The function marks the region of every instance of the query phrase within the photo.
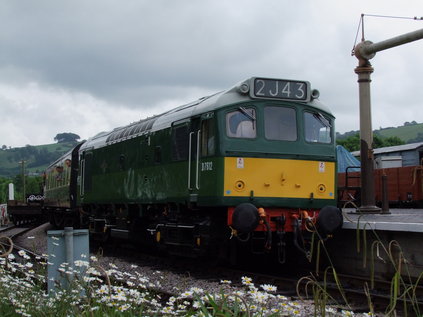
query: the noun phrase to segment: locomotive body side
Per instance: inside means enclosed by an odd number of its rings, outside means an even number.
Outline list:
[[[201,164],[200,159],[188,157],[197,155],[194,148],[190,151],[196,153],[189,154],[189,143],[190,133],[188,125],[183,125],[152,132],[113,144],[98,148],[82,148],[81,163],[82,163],[81,174],[80,199],[81,205],[100,204],[163,204],[172,203],[176,204],[199,203],[203,206],[205,196],[217,195],[216,187],[207,185],[201,191],[197,188],[193,188],[200,171],[197,172],[197,164]],[[215,197],[211,197],[210,205],[215,205]],[[184,136],[180,138],[180,129],[184,129]],[[214,157],[215,166],[220,165]],[[215,193],[210,195],[210,188]],[[172,142],[179,142],[173,145]],[[207,181],[211,181],[210,176]]]

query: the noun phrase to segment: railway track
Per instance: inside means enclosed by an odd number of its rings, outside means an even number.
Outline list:
[[[31,226],[26,226],[24,227],[20,226],[12,225],[7,227],[1,228],[0,233],[0,237],[7,237],[13,240],[15,238],[27,232],[34,228]]]
[[[0,233],[0,257],[7,257],[11,253],[16,256],[20,251],[23,251],[29,256],[33,259],[41,257],[42,256],[35,252],[16,243],[16,241],[19,237],[23,236],[34,228],[34,226],[22,226],[12,225],[7,227],[1,228]]]

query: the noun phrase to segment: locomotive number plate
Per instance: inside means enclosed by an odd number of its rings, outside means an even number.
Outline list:
[[[279,79],[255,78],[254,79],[253,97],[258,98],[283,99],[288,100],[309,101],[310,90],[309,83],[304,81],[283,80]]]
[[[201,165],[201,169],[202,173],[204,171],[212,171],[213,169],[213,162],[202,162]]]

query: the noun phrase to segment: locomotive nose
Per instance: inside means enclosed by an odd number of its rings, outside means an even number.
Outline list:
[[[232,217],[232,225],[234,229],[241,233],[247,233],[251,232],[258,226],[260,217],[259,216],[258,210],[253,204],[249,203],[242,203],[235,208]]]
[[[325,234],[323,235],[331,234],[337,231],[342,228],[343,220],[342,213],[340,209],[334,206],[324,206],[320,211],[318,215],[317,222],[316,226],[320,234]]]

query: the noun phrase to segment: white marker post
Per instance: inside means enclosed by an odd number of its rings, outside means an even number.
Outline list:
[[[9,200],[14,200],[14,185],[13,183],[9,183]]]

